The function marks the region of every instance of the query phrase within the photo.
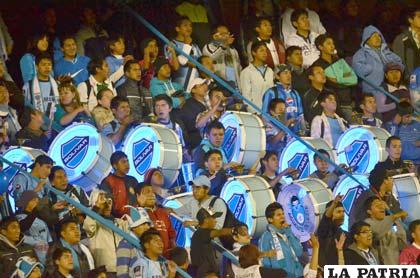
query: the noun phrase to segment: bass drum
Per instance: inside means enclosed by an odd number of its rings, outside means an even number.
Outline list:
[[[391,135],[384,129],[376,127],[366,126],[356,126],[349,129],[339,137],[336,147],[338,160],[339,164],[343,163],[353,168],[353,172],[357,174],[369,174],[377,163],[385,160],[388,155],[385,149],[386,145],[386,141]]]
[[[344,231],[348,231],[349,229],[348,225],[349,221],[349,216],[354,202],[360,195],[364,191],[369,189],[369,181],[367,175],[354,174],[353,176],[358,182],[347,176],[343,176],[338,182],[333,192],[335,197],[339,195],[343,196],[342,198],[342,202],[344,209],[345,213],[344,222],[341,227]],[[362,185],[358,184],[359,181]]]
[[[147,123],[136,127],[129,132],[122,146],[122,151],[127,154],[130,166],[130,170],[128,174],[135,177],[140,182],[144,181],[144,176],[148,169],[153,168],[157,168],[161,170],[164,176],[165,182],[165,187],[170,187],[176,180],[178,176],[182,161],[182,146],[177,134],[173,130],[158,124]]]
[[[290,167],[299,170],[299,175],[296,179],[301,179],[309,177],[312,172],[316,171],[316,167],[313,159],[315,152],[313,151],[298,140],[294,139],[288,143],[282,152],[279,161],[279,170],[280,172]],[[329,154],[332,161],[336,162],[336,157],[332,147],[328,142],[321,138],[302,137],[303,140],[315,149],[322,149],[326,150]],[[283,178],[287,183],[291,183],[294,181],[290,178]]]
[[[230,178],[225,184],[221,192],[220,197],[225,200],[236,219],[247,224],[250,234],[257,239],[265,230],[266,226],[265,209],[268,204],[275,202],[274,194],[270,186],[264,178],[257,176],[240,176],[238,177]]]
[[[262,120],[255,114],[244,112],[239,112],[227,111],[220,120],[225,128],[225,134],[222,147],[226,154],[228,162],[234,161],[244,165],[244,169],[249,169],[256,161],[260,159],[261,152],[266,149],[266,138],[265,129]]]
[[[186,248],[190,248],[191,243],[191,239],[193,232],[189,229],[184,227],[182,222],[176,218],[171,215],[170,218],[175,231],[176,231],[176,245]],[[187,202],[193,198],[192,192],[186,192],[188,193],[183,193],[175,195],[169,197],[163,202],[163,206],[169,208],[176,209],[180,207]]]
[[[52,143],[49,149],[49,156],[55,161],[56,165],[62,166],[65,170],[68,176],[69,182],[79,184],[87,191],[93,189],[104,178],[111,172],[110,158],[115,149],[112,141],[102,134],[92,125],[84,123],[74,123],[59,133]]]
[[[400,205],[403,210],[409,212],[408,216],[406,221],[410,222],[417,219],[420,219],[420,185],[418,177],[413,173],[404,174],[393,176],[393,182],[394,184],[393,191],[394,196],[399,200]]]
[[[283,207],[286,220],[291,226],[292,231],[295,236],[299,238],[301,242],[305,242],[310,239],[310,235],[314,233],[318,226],[325,209],[326,204],[333,199],[333,195],[331,191],[328,187],[322,180],[313,178],[305,178],[307,179],[298,180],[291,184],[283,186],[278,196],[277,200]]]

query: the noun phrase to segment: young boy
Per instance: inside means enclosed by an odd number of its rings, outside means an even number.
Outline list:
[[[111,102],[114,97],[113,92],[107,88],[100,90],[97,95],[97,97],[98,105],[93,109],[91,113],[99,130],[101,131],[105,125],[113,121],[115,118],[110,107],[111,106]]]
[[[99,188],[107,193],[112,197],[114,206],[112,213],[114,217],[121,217],[129,211],[126,205],[136,205],[136,198],[135,189],[138,183],[136,179],[128,174],[130,168],[127,156],[124,152],[120,151],[116,151],[111,155],[110,159],[110,163],[113,169],[113,172],[109,174],[106,178],[102,180],[101,185],[100,183]]]
[[[144,256],[140,258],[140,268],[138,273],[134,270],[136,274],[141,274],[137,277],[163,277],[174,278],[176,274],[176,264],[171,261],[166,261],[162,259],[163,249],[163,244],[162,240],[158,231],[152,228],[142,234],[140,238],[140,241],[144,251]]]
[[[300,95],[302,99],[304,94],[310,87],[309,81],[306,73],[303,68],[303,62],[302,49],[297,46],[291,46],[286,49],[286,64],[290,67],[292,74],[292,87],[296,89]]]
[[[265,120],[266,134],[267,150],[276,151],[276,153],[280,154],[290,138],[285,132],[280,129],[269,120]],[[269,102],[268,109],[271,116],[277,119],[286,126],[290,126],[294,121],[293,119],[286,120],[286,105],[284,100],[279,98],[274,98]]]
[[[382,121],[374,116],[377,112],[376,107],[377,109],[375,97],[371,94],[363,94],[360,106],[362,112],[361,114],[357,114],[353,119],[353,124],[367,125],[375,127],[382,127]]]
[[[386,123],[385,128],[394,136],[398,136],[401,140],[402,149],[401,156],[401,160],[412,160],[416,166],[417,165],[420,164],[420,123],[417,119],[413,118],[414,109],[409,102],[403,101],[398,104],[397,109],[397,114],[394,118],[394,120]]]
[[[87,66],[90,60],[90,57],[82,56],[77,54],[77,46],[76,41],[74,37],[70,35],[67,35],[61,38],[61,49],[64,55],[62,58],[55,62],[54,69],[54,74],[56,77],[65,76],[70,76],[74,82],[76,86],[89,78],[89,74],[87,70]]]
[[[214,212],[208,209],[201,207],[197,213],[196,217],[198,221],[199,227],[194,233],[191,240],[191,255],[192,265],[196,271],[195,277],[204,277],[210,273],[217,275],[219,271],[219,268],[216,261],[215,252],[211,243],[212,239],[223,236],[228,236],[232,234],[232,228],[225,228],[218,230],[214,229],[216,225],[216,219],[222,215],[222,212]]]
[[[335,94],[332,92],[323,92],[318,96],[318,100],[323,110],[322,114],[314,117],[311,126],[311,137],[318,138],[322,138],[328,142],[331,146],[335,146],[339,138],[344,132],[348,127],[347,122],[336,114],[337,104]]]
[[[274,69],[277,65],[285,63],[285,48],[283,44],[280,40],[272,38],[272,27],[271,23],[269,19],[265,17],[259,17],[256,22],[254,28],[257,34],[257,40],[262,42],[266,45],[267,57],[266,63],[270,68]],[[247,47],[248,56],[249,58],[249,62],[252,63],[254,58],[253,57],[251,49],[252,42],[250,42]]]
[[[205,170],[204,170],[198,174],[203,175],[208,175],[211,182],[211,187],[209,193],[210,195],[219,196],[224,185],[228,178],[224,167],[223,162],[222,153],[216,149],[212,149],[205,153],[204,160]]]
[[[328,162],[324,160],[317,154],[315,154],[314,157],[314,162],[317,169],[317,170],[310,175],[311,178],[317,178],[325,182],[331,190],[333,190],[337,183],[339,178],[339,174],[334,171],[332,172],[329,171],[329,166]],[[329,154],[326,150],[322,149],[317,149],[320,153],[328,158],[330,158]]]
[[[400,246],[407,244],[406,233],[402,225],[401,219],[406,218],[407,213],[403,211],[398,213],[386,216],[386,203],[376,196],[372,196],[367,199],[365,203],[365,207],[370,218],[365,219],[365,222],[371,225],[373,235],[373,239],[377,246],[376,248],[379,252],[379,259],[381,264],[390,265],[395,265],[399,263],[399,255],[401,250]],[[396,230],[392,229],[396,226]]]
[[[73,277],[72,274],[73,274],[74,264],[73,260],[72,253],[68,248],[63,247],[59,247],[52,253],[52,257],[53,263],[55,268],[52,277]]]
[[[120,35],[116,35],[108,38],[108,48],[111,55],[107,56],[105,59],[108,64],[109,68],[109,74],[111,75],[118,71],[120,75],[120,78],[114,82],[116,88],[125,82],[125,79],[123,67],[126,62],[135,58],[131,55],[123,56],[125,52],[125,43],[124,38]]]
[[[169,96],[172,100],[174,108],[179,108],[185,103],[185,99],[184,90],[181,84],[171,81],[171,68],[169,63],[166,58],[162,57],[158,57],[154,64],[156,76],[151,80],[150,87],[150,92],[153,98],[163,94]],[[183,92],[180,95],[174,94],[179,92]]]
[[[123,97],[115,96],[111,101],[110,107],[113,113],[115,118],[110,122],[104,125],[101,133],[111,139],[118,150],[123,140],[125,135],[131,127],[133,123],[133,120],[130,113],[130,108],[128,99]]]
[[[172,40],[176,47],[180,48],[187,54],[191,56],[196,59],[202,55],[200,48],[192,41],[192,22],[186,17],[180,16],[175,22],[175,26],[176,36],[174,40]],[[199,74],[195,66],[196,65],[191,64],[185,56],[179,55],[178,59],[180,67],[173,75],[174,77],[174,81],[180,84],[185,89],[189,87],[189,83],[196,78],[199,77]]]
[[[298,46],[302,49],[303,59],[303,68],[307,68],[310,66],[318,59],[320,54],[318,50],[315,45],[315,38],[319,35],[311,31],[310,24],[308,17],[308,12],[304,9],[295,9],[291,15],[291,21],[293,26],[296,30],[296,32],[287,37],[285,41],[286,47],[293,46]]]
[[[292,83],[292,76],[290,68],[286,64],[277,65],[274,70],[276,82],[275,86],[266,91],[263,96],[263,104],[262,109],[264,112],[268,112],[268,106],[270,101],[275,98],[284,99],[286,106],[286,119],[288,120],[293,119],[293,121],[289,127],[292,131],[296,133],[300,133],[304,132],[305,128],[304,118],[303,113],[302,101],[298,93],[291,87]]]
[[[53,121],[56,106],[59,102],[59,95],[57,83],[54,78],[50,76],[52,72],[52,59],[50,55],[46,53],[42,53],[37,55],[35,60],[36,68],[36,76],[31,80],[26,83],[23,87],[26,102],[31,104],[34,108],[44,113],[47,118]]]
[[[265,91],[273,86],[274,74],[272,69],[266,64],[267,54],[267,47],[264,42],[260,41],[254,41],[251,46],[251,53],[254,60],[244,69],[243,69],[240,76],[241,84],[242,95],[246,98],[252,102],[258,107],[262,108],[262,97]]]

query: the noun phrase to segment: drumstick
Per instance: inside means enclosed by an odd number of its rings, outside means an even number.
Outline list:
[[[346,146],[342,151],[338,152],[337,151],[337,155],[338,155],[345,152],[349,152],[353,150],[353,147],[351,143],[350,145]]]

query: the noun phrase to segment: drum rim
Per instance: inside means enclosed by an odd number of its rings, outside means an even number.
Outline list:
[[[38,149],[22,146],[10,146],[8,149],[0,153],[4,158],[6,154],[10,151],[16,150],[17,149],[25,151],[31,158],[32,163],[34,162],[36,158],[29,150],[34,150],[40,152],[39,156],[40,155],[46,155],[48,154],[44,151],[40,149]],[[7,164],[3,166],[3,171],[11,167],[11,166]],[[14,164],[16,163],[14,161],[10,161]],[[30,166],[29,164],[28,166]]]
[[[334,199],[334,196],[331,190],[325,182],[320,179],[316,178],[311,178],[307,177],[309,178],[305,178],[292,182],[295,184],[304,185],[307,190],[307,191],[311,192],[310,194],[309,192],[310,199],[311,197],[312,204],[316,202],[313,201],[317,201],[312,194],[312,191],[309,187],[303,184],[298,183],[300,182],[313,181],[315,180],[327,190],[329,196],[330,201]],[[317,207],[313,206],[315,215],[316,214],[318,214],[318,217],[316,217],[317,227],[319,224],[321,215],[320,214],[320,210],[318,209],[318,205]]]

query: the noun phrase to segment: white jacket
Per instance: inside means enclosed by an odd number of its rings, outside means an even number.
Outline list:
[[[318,115],[313,118],[311,126],[311,137],[316,138],[322,138],[326,141],[334,148],[330,125],[326,115],[323,112],[322,115]],[[347,126],[347,122],[342,118],[335,114],[335,116],[338,121],[340,128],[343,133],[348,128]],[[323,132],[322,131],[322,124],[324,125]]]
[[[309,67],[320,57],[320,53],[318,49],[316,48],[315,44],[315,40],[319,33],[315,33],[311,31],[309,35],[308,40],[305,40],[302,36],[298,35],[295,30],[295,32],[288,37],[285,41],[286,48],[292,46],[298,46],[302,49],[303,63],[303,68],[306,68],[305,69]]]
[[[296,28],[292,25],[291,20],[291,15],[294,10],[291,8],[287,8],[285,12],[283,14],[281,18],[282,22],[282,34],[285,41],[290,35],[295,33],[296,32]],[[326,30],[322,24],[318,15],[316,12],[311,10],[307,8],[306,10],[308,13],[309,22],[310,22],[311,31],[315,33],[322,34],[326,33]]]
[[[253,103],[260,108],[262,108],[262,101],[264,92],[270,88],[274,86],[274,75],[273,70],[269,67],[265,65],[265,69],[264,76],[252,63],[242,70],[240,77],[241,83],[241,87],[240,85],[242,95]],[[249,109],[249,111],[253,111],[253,109]]]

